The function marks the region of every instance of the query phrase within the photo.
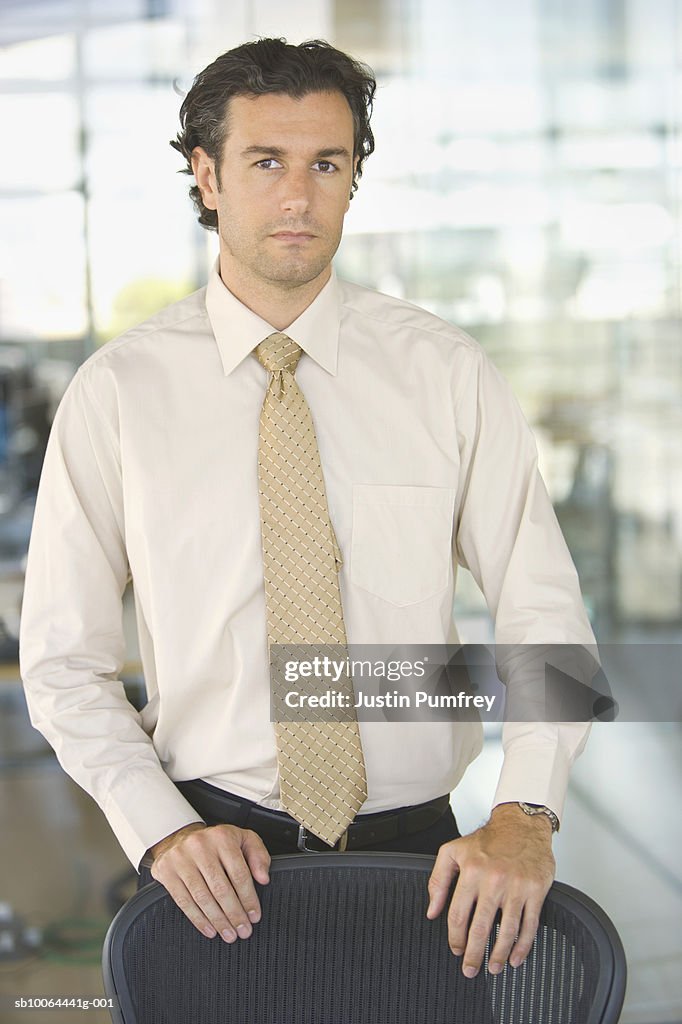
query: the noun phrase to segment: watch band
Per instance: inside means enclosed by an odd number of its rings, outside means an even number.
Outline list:
[[[518,806],[527,814],[531,816],[539,814],[543,814],[550,818],[552,828],[552,832],[559,832],[560,824],[558,817],[551,809],[544,805],[530,804],[518,800]]]

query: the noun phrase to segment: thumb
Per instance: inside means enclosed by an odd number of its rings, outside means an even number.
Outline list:
[[[428,881],[429,903],[426,914],[427,918],[433,919],[439,916],[445,906],[452,882],[459,872],[458,854],[457,847],[459,840],[453,840],[440,847],[433,869]]]

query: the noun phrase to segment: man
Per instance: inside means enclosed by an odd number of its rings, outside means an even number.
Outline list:
[[[416,850],[438,854],[429,885],[429,918],[442,913],[452,879],[460,875],[448,915],[449,943],[469,978],[477,974],[496,911],[504,911],[489,970],[524,961],[555,871],[550,839],[561,815],[569,766],[586,741],[584,725],[506,724],[504,766],[489,822],[461,838],[447,799],[481,746],[480,724],[351,722],[328,761],[336,769],[349,753],[354,787],[325,836],[315,816],[323,784],[314,756],[303,769],[317,779],[304,807],[291,740],[299,736],[270,722],[268,645],[280,639],[362,643],[457,643],[451,614],[456,561],[472,570],[494,616],[498,643],[594,643],[573,568],[538,471],[533,438],[505,383],[470,337],[422,310],[338,280],[331,267],[352,193],[374,141],[368,124],[375,84],[369,70],[322,42],[291,46],[266,38],[223,54],[197,77],[183,104],[177,143],[197,183],[191,190],[202,224],[219,232],[220,254],[207,286],[98,350],[80,367],[57,412],[43,469],[28,560],[20,658],[33,723],[53,743],[64,768],[96,798],[136,868],[148,850],[152,876],[162,882],[198,930],[229,942],[249,937],[261,913],[253,881],[267,883],[270,854],[312,848]],[[137,715],[117,679],[124,659],[120,598],[132,577],[149,704]],[[318,518],[299,527],[300,543],[319,533],[310,559],[284,531],[287,502]],[[287,606],[300,616],[310,586],[308,632],[296,633]],[[303,567],[319,557],[320,597]],[[315,635],[323,605],[336,625]],[[324,802],[345,788],[345,767]],[[295,462],[305,448],[305,471]]]

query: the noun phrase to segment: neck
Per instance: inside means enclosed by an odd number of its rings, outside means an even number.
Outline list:
[[[220,276],[224,284],[239,301],[277,330],[284,331],[296,320],[313,301],[331,277],[331,267],[330,263],[314,280],[298,285],[287,285],[253,279],[239,272],[228,258],[221,251],[220,266]]]

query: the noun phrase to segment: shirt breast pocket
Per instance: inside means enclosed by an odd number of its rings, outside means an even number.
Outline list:
[[[423,486],[354,484],[353,489],[353,518],[351,544],[350,575],[352,583],[397,606],[405,606],[423,601],[443,590],[449,582],[452,560],[451,543],[455,489]]]

